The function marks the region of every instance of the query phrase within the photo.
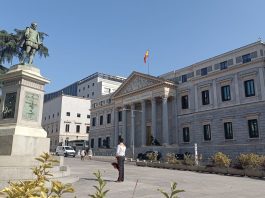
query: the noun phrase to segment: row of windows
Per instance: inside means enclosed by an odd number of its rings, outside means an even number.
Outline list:
[[[66,112],[66,116],[70,116],[72,114],[70,112]],[[81,118],[79,117],[81,117],[81,114],[79,113],[77,113],[77,117]],[[90,118],[90,116],[91,115],[87,114],[87,118]]]
[[[247,63],[252,61],[252,59],[257,57],[257,51],[250,53],[237,57],[236,58],[236,63]],[[228,68],[230,66],[234,64],[234,60],[232,59],[231,59],[215,64],[214,66],[214,70],[224,70]],[[213,67],[211,66],[207,66],[209,67],[202,68],[196,71],[196,76],[204,76],[208,75],[209,72],[213,71]],[[183,75],[177,78],[178,83],[180,80],[182,83],[187,82],[188,79],[194,77],[194,72],[192,72]]]
[[[46,117],[45,115],[44,119],[45,121],[48,117],[49,120],[51,117],[51,115],[47,115],[49,116],[46,118]],[[57,113],[57,117],[59,117],[60,113],[58,111]],[[54,112],[52,115],[52,118],[56,117],[55,116]]]
[[[66,124],[65,127],[65,132],[69,132],[70,130],[70,124]],[[80,125],[75,125],[76,127],[76,133],[80,133]],[[90,126],[86,126],[86,133],[89,133],[90,129]]]
[[[254,80],[252,79],[250,80],[244,81],[244,85],[245,97],[248,97],[255,96],[255,87]],[[231,100],[231,96],[230,85],[226,85],[221,87],[221,97],[223,102]],[[202,105],[206,105],[210,104],[210,99],[209,90],[205,90],[201,92]],[[189,108],[189,104],[188,95],[183,95],[181,99],[182,105],[182,109],[187,109]]]
[[[90,87],[90,85],[87,85],[88,90]],[[92,83],[92,86],[96,85],[94,84],[96,83]],[[85,87],[83,87],[83,92],[85,89]],[[81,89],[79,89],[79,92],[81,92]],[[94,93],[94,92],[93,91],[93,93]]]
[[[95,108],[99,105],[102,106],[106,104],[110,104],[111,103],[111,99],[106,99],[108,100],[103,100],[98,103],[93,103],[92,107]]]
[[[248,126],[249,138],[259,138],[258,123],[257,119],[250,119],[252,120],[248,120]],[[230,140],[234,139],[233,129],[232,122],[225,122],[223,126],[224,132],[224,136],[226,140]],[[203,137],[204,141],[211,141],[212,137],[211,132],[211,128],[210,124],[205,124],[207,125],[203,125]],[[190,142],[190,134],[189,127],[184,127],[182,131],[183,142]]]
[[[99,125],[103,125],[104,121],[104,116],[102,115],[100,115],[99,120]],[[111,122],[111,113],[107,114],[107,124],[110,124]],[[92,126],[96,126],[97,125],[96,121],[97,121],[96,117],[93,117],[92,120]]]
[[[106,137],[106,139],[98,138],[98,148],[110,148],[110,137]],[[94,149],[95,144],[94,139],[92,137],[90,144],[92,149],[93,147]]]

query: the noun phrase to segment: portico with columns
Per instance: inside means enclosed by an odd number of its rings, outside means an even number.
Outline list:
[[[150,146],[156,144],[156,145],[167,146],[173,144],[177,144],[176,125],[177,125],[175,117],[176,117],[176,87],[175,83],[170,81],[137,72],[133,72],[114,94],[111,96],[114,103],[114,112],[115,117],[113,139],[113,148],[117,145],[119,137],[123,138],[128,148]]]

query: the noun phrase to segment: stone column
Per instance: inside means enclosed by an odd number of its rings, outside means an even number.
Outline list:
[[[113,143],[114,143],[113,147],[115,147],[118,143],[119,128],[119,119],[118,121],[119,111],[117,107],[114,111],[115,117],[115,124],[114,122],[115,126],[114,137]]]
[[[126,139],[127,135],[127,130],[126,130],[127,128],[127,124],[126,120],[127,122],[126,117],[127,113],[126,106],[123,107],[122,116],[122,120],[123,124],[122,131],[122,138],[124,139],[124,143],[127,145]]]
[[[175,126],[175,131],[173,131],[171,132],[176,134],[174,141],[173,139],[173,143],[178,143],[178,112],[177,105],[177,101],[176,97],[173,97],[173,101],[172,99],[173,105],[173,109],[174,107],[173,113],[174,111],[173,115],[174,117],[173,119],[175,123],[174,122]]]
[[[133,102],[131,105],[131,125],[130,140],[130,147],[133,148],[134,146],[135,130],[135,111],[134,113],[135,108],[135,104]]]
[[[195,112],[198,112],[198,90],[196,89],[198,89],[196,84],[195,86],[194,84],[194,94],[195,108]]]
[[[168,99],[167,97],[163,97],[162,100],[162,125],[163,129],[162,131],[163,139],[162,141],[163,145],[168,145],[169,142],[168,137],[169,139],[168,134],[168,108],[167,99]]]
[[[144,146],[146,145],[146,102],[147,101],[143,100],[141,102],[142,113],[141,114],[141,137],[142,137],[141,141],[141,145]]]
[[[213,104],[214,108],[217,108],[217,93],[216,80],[213,80]]]
[[[151,109],[152,115],[152,127],[151,125],[152,129],[152,135],[155,139],[156,137],[156,129],[157,131],[156,126],[156,119],[157,121],[156,116],[156,98],[152,98],[151,101],[152,111]]]
[[[265,92],[264,77],[264,68],[259,68],[260,85],[261,91],[262,100],[265,100]]]
[[[240,100],[239,89],[238,78],[238,74],[235,74],[234,78],[235,84],[234,83],[235,89],[235,96],[236,104],[240,104]]]

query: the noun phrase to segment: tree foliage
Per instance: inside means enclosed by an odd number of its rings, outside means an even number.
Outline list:
[[[25,30],[23,30],[15,29],[14,32],[16,33],[8,33],[8,32],[4,30],[0,30],[0,64],[7,63],[5,62],[13,64],[12,63],[12,62],[15,57],[19,59],[20,60],[22,56],[22,49],[20,48],[20,44],[25,32]],[[42,45],[40,45],[40,47],[37,52],[37,54],[41,57],[45,57],[49,56],[48,49],[46,46]],[[43,32],[39,32],[40,38],[42,42],[46,36],[49,36],[47,34]]]

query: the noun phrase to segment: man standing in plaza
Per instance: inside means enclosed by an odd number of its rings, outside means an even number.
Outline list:
[[[123,182],[124,180],[124,167],[125,155],[126,147],[124,143],[123,142],[123,138],[120,138],[119,141],[119,143],[117,147],[116,156],[118,162],[118,166],[119,176],[117,182]]]

